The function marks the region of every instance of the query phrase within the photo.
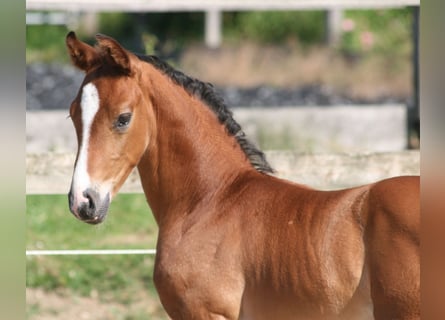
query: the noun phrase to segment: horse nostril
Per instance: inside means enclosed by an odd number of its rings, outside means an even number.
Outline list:
[[[88,200],[79,205],[78,211],[79,215],[82,219],[88,220],[94,218],[96,214],[96,205],[97,197],[96,193],[92,190],[88,189],[83,192],[83,196]]]
[[[95,209],[96,207],[94,199],[90,191],[88,190],[87,190],[83,192],[84,197],[88,199],[88,210],[92,212],[93,214],[95,211]]]
[[[95,224],[102,222],[107,212],[109,206],[110,200],[110,195],[111,194],[107,193],[103,200],[98,192],[92,188],[88,188],[79,195],[76,198],[76,193],[71,190],[68,195],[70,210],[77,218],[88,223]]]

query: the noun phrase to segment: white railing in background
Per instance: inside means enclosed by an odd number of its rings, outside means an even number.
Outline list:
[[[38,256],[61,255],[125,255],[129,254],[134,255],[134,254],[155,255],[157,250],[153,249],[104,249],[102,250],[99,249],[95,250],[26,250],[26,256]]]
[[[241,0],[213,0],[211,1],[201,0],[96,0],[26,0],[26,6],[27,10],[52,10],[75,11],[109,11],[136,12],[201,11],[215,10],[226,11],[247,11],[270,10],[324,10],[332,8],[357,9],[366,9],[391,8],[409,6],[420,6],[420,0]]]
[[[206,0],[82,0],[26,0],[26,7],[27,11],[26,24],[33,24],[61,24],[60,13],[57,19],[51,17],[54,13],[42,13],[42,11],[62,11],[65,15],[65,21],[69,23],[73,13],[86,12],[90,13],[99,12],[189,12],[205,12],[205,42],[208,47],[215,48],[220,45],[222,37],[222,11],[256,11],[279,10],[328,10],[327,18],[329,41],[333,41],[338,38],[334,31],[338,29],[334,24],[338,23],[339,12],[344,9],[372,9],[397,8],[411,6],[420,6],[420,0],[301,0],[216,0],[212,1]]]
[[[394,152],[362,154],[326,154],[312,155],[296,154],[290,151],[267,151],[266,155],[273,167],[277,170],[278,176],[301,183],[324,189],[335,189],[372,182],[385,178],[398,175],[418,175],[420,171],[420,154],[419,150]],[[75,154],[56,154],[49,152],[40,154],[28,154],[26,158],[26,177],[27,183],[26,194],[66,194],[69,188]],[[93,250],[87,249],[85,250],[26,250],[26,256],[95,255],[138,254],[155,255],[156,249],[115,249]],[[136,170],[124,184],[121,193],[143,193]]]

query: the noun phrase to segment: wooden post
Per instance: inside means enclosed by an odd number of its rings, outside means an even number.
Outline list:
[[[408,148],[419,148],[420,138],[420,125],[419,96],[419,6],[412,6],[413,14],[412,31],[413,51],[412,56],[413,78],[412,77],[413,85],[413,98],[412,105],[408,107]]]
[[[92,36],[96,33],[98,32],[98,25],[97,14],[94,12],[83,12],[81,16],[81,21],[80,25],[81,31],[87,35]]]
[[[339,8],[335,8],[328,10],[326,13],[326,41],[328,45],[333,46],[337,45],[339,43],[341,36],[341,24],[343,17],[343,9]]]
[[[221,43],[222,33],[222,22],[221,18],[222,12],[217,9],[212,9],[205,12],[205,42],[208,47],[213,49],[219,47]]]

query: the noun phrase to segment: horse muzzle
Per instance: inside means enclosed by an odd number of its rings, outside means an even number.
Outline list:
[[[70,191],[68,195],[70,212],[71,211],[75,217],[84,222],[91,224],[97,224],[101,222],[105,219],[110,203],[110,194],[108,193],[103,197],[100,196],[100,193],[90,188],[89,188],[82,192],[81,196],[76,196],[72,189]]]

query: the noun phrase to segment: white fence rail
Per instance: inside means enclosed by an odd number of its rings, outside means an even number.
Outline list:
[[[60,12],[53,13],[56,11],[64,11],[66,24],[73,18],[71,14],[82,12],[156,12],[205,12],[205,41],[207,46],[215,48],[221,44],[222,24],[222,11],[256,11],[279,10],[325,10],[329,12],[327,21],[329,25],[329,41],[339,38],[336,34],[330,35],[338,29],[334,24],[338,21],[339,12],[343,9],[378,9],[397,8],[409,6],[420,6],[420,0],[293,0],[216,0],[212,1],[198,0],[134,0],[130,1],[124,0],[26,0],[27,24],[39,24],[44,23],[61,24]],[[42,14],[41,11],[53,11],[49,14]],[[57,13],[58,17],[51,17]]]
[[[277,173],[277,176],[317,188],[327,190],[339,189],[373,182],[389,177],[401,175],[418,175],[420,171],[420,152],[417,150],[407,151],[374,153],[342,154],[300,154],[290,151],[266,151],[267,158]],[[75,153],[45,153],[43,154],[29,154],[26,158],[26,194],[68,194],[75,157]],[[135,169],[119,191],[122,193],[143,193],[138,173]]]
[[[26,250],[26,256],[44,256],[65,255],[142,255],[156,255],[156,249],[107,249],[101,250],[96,250]]]
[[[26,10],[52,10],[75,11],[111,11],[134,12],[173,12],[218,10],[223,11],[280,10],[324,10],[332,8],[359,9],[367,9],[390,8],[409,6],[420,6],[420,0],[310,0],[215,0],[211,1],[195,0],[118,0],[26,0]]]
[[[333,189],[372,182],[389,177],[399,175],[418,175],[420,171],[420,154],[418,150],[410,151],[364,154],[335,154],[305,155],[288,152],[270,151],[266,153],[270,162],[277,171],[279,176],[315,187],[327,189]],[[44,153],[27,155],[26,161],[27,165],[26,173],[27,179],[27,194],[64,194],[68,191],[74,158],[74,154],[64,154]],[[156,254],[156,249],[113,249],[109,250],[26,250],[26,256],[83,255],[147,254],[152,255]],[[123,192],[142,192],[137,172],[133,172],[123,187]]]

